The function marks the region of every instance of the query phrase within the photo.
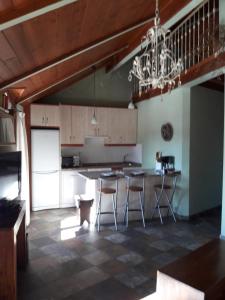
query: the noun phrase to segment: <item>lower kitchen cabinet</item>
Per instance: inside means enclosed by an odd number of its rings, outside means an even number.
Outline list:
[[[79,175],[77,171],[71,170],[62,170],[61,173],[61,189],[60,206],[61,208],[72,207],[76,206],[76,199],[80,199],[80,195],[85,194],[85,188],[86,180]]]

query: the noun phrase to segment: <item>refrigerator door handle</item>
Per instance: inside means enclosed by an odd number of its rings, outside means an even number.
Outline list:
[[[48,174],[53,174],[59,172],[59,170],[55,170],[51,171],[36,171],[32,173],[37,174],[45,174],[43,175]]]

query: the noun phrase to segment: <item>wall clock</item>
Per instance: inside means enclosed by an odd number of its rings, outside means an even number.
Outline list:
[[[173,135],[173,128],[171,124],[169,123],[165,123],[167,124],[163,124],[161,128],[161,135],[163,139],[163,140],[168,141],[170,141],[172,139]]]

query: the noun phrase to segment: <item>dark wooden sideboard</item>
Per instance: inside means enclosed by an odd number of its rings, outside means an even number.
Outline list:
[[[160,269],[157,273],[157,286],[156,299],[173,300],[225,300],[225,240],[215,239],[187,255]]]
[[[25,212],[25,201],[12,201],[12,205],[9,207],[3,207],[3,210],[0,206],[0,300],[17,300],[17,267],[21,268],[25,268],[27,263],[27,250],[26,235]]]

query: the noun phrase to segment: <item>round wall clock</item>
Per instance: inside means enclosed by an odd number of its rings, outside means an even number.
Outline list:
[[[172,139],[173,135],[173,128],[171,124],[169,123],[165,123],[167,124],[163,124],[161,128],[161,135],[163,139],[163,140],[168,141],[170,141]]]

